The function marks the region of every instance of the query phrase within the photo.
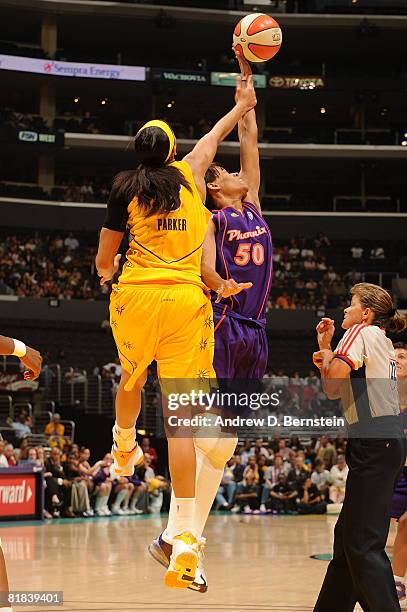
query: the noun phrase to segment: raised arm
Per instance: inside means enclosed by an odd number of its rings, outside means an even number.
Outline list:
[[[191,167],[196,185],[203,201],[206,199],[206,188],[204,178],[206,172],[215,157],[219,145],[232,131],[242,117],[249,111],[254,108],[257,102],[252,80],[252,77],[245,82],[245,88],[241,88],[240,80],[237,87],[239,93],[237,101],[233,109],[217,122],[210,132],[198,141],[194,148],[184,159]]]
[[[240,146],[240,176],[248,184],[249,188],[247,196],[247,200],[254,204],[261,213],[259,193],[261,177],[260,174],[260,161],[258,143],[258,129],[255,109],[254,108],[240,119],[238,126],[238,131]],[[252,79],[252,73],[250,65],[240,52],[235,50],[236,56],[239,62],[241,72],[242,90],[244,90],[249,79]],[[237,90],[236,97],[242,94]]]

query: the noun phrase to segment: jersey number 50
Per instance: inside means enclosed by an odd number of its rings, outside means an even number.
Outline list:
[[[245,266],[252,260],[254,264],[259,266],[264,263],[264,248],[262,244],[258,243],[250,244],[252,243],[240,243],[233,261],[240,266]]]

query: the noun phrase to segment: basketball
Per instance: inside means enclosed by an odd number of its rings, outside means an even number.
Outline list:
[[[277,54],[281,47],[282,41],[282,31],[277,21],[272,17],[265,14],[254,13],[246,16],[236,25],[233,37],[234,46],[241,51],[246,59],[251,62],[264,62],[271,59]]]

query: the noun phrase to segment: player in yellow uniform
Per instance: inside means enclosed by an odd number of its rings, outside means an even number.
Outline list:
[[[141,407],[141,391],[146,379],[146,367],[156,358],[159,379],[215,379],[213,368],[213,320],[210,302],[200,275],[202,246],[210,216],[203,204],[206,193],[204,175],[214,158],[219,144],[232,130],[245,113],[255,107],[256,99],[252,81],[247,88],[241,89],[236,104],[193,149],[181,162],[176,162],[176,140],[171,128],[162,121],[147,122],[137,133],[134,142],[136,170],[120,173],[115,179],[109,200],[107,218],[101,232],[96,263],[102,284],[111,280],[118,269],[120,257],[117,253],[127,224],[130,232],[130,246],[125,264],[117,285],[113,286],[110,306],[111,324],[123,371],[116,398],[116,421],[113,431],[113,474],[119,476],[132,475],[143,454],[136,442],[135,423]],[[185,436],[168,437],[169,463],[176,504],[175,530],[171,561],[164,581],[169,587],[186,588],[193,582],[198,559],[198,543],[194,533],[196,459],[194,442],[189,431],[185,431]],[[225,285],[221,295],[230,295],[245,288]]]
[[[38,378],[41,372],[42,359],[41,355],[37,350],[26,345],[22,341],[0,335],[0,355],[5,356],[14,356],[18,357],[23,365],[27,368],[24,374],[24,379],[32,381]],[[0,539],[0,612],[13,612],[12,607],[6,605],[8,597],[9,589],[6,565],[1,543]]]

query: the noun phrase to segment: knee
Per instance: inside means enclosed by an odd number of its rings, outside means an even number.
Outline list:
[[[235,436],[227,436],[224,433],[224,437],[212,438],[199,437],[194,439],[196,448],[206,456],[215,468],[222,469],[233,454],[237,444],[238,440]],[[219,436],[222,436],[221,431]]]

